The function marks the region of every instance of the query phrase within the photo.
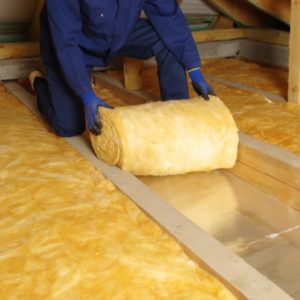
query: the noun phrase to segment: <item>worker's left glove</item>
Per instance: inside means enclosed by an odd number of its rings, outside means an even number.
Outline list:
[[[81,99],[84,105],[85,114],[85,118],[89,129],[93,134],[98,135],[101,133],[102,125],[100,115],[98,112],[98,107],[104,107],[111,108],[108,104],[101,99],[96,96],[93,91],[92,91],[85,94],[81,95]]]
[[[215,95],[215,93],[211,86],[207,83],[203,76],[201,71],[200,68],[196,68],[196,69],[189,70],[188,73],[191,79],[193,88],[199,96],[202,96],[205,100],[209,100],[209,96],[211,95]]]

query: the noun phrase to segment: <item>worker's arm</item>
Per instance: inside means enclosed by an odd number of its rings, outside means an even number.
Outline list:
[[[107,104],[93,93],[88,72],[84,62],[83,55],[78,45],[78,39],[80,35],[82,26],[79,0],[47,0],[46,4],[47,6],[48,19],[53,42],[56,54],[65,79],[71,88],[81,99],[85,108],[85,116],[90,130],[96,134],[99,134],[101,129],[101,121],[97,116],[97,106],[107,106]]]
[[[201,63],[199,53],[183,14],[176,1],[174,0],[145,0],[144,11],[153,26],[165,45],[173,54],[177,59],[189,72],[190,77],[193,83],[193,87],[197,93],[207,99],[213,90],[211,88],[203,77],[200,67]]]

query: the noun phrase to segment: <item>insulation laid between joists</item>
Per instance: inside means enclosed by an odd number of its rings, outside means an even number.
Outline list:
[[[52,134],[42,121],[33,115],[13,96],[0,85],[0,170],[0,287],[1,299],[150,299],[194,299],[231,300],[236,299],[216,278],[203,270],[186,255],[178,243],[149,218],[128,198],[76,151],[62,139]]]

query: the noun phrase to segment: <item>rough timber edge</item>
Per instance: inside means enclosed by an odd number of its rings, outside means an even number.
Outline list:
[[[220,243],[206,233],[196,225],[187,219],[175,209],[169,205],[133,175],[129,173],[122,171],[118,168],[110,166],[99,160],[95,156],[92,152],[90,146],[82,137],[65,138],[65,140],[75,148],[119,188],[125,194],[140,207],[143,211],[176,239],[193,259],[203,267],[214,274],[218,278],[240,299],[263,300],[267,299],[278,300],[291,300],[292,298],[277,286],[266,278],[260,273],[250,266],[242,259],[232,253]],[[33,113],[38,114],[37,110],[34,104],[34,97],[27,92],[15,82],[4,84],[9,91],[13,94],[30,109]]]
[[[253,5],[247,1],[243,1],[221,0],[208,0],[209,4],[210,3],[225,15],[235,21],[246,26],[272,26],[277,24],[275,19],[270,16]]]
[[[251,3],[259,9],[263,11],[267,14],[274,17],[288,25],[290,24],[291,4],[291,0],[278,0],[274,1],[266,0],[246,0]]]

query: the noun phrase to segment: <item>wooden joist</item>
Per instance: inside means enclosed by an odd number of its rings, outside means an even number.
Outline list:
[[[108,89],[114,93],[114,95],[122,99],[122,98],[126,97],[126,103],[131,104],[139,104],[144,102],[145,97],[147,97],[143,92],[144,91],[132,91],[125,89],[121,82],[104,74],[100,72],[99,73],[94,73],[93,80],[94,84],[102,88]],[[148,99],[150,100],[150,98],[148,94]]]
[[[219,0],[207,0],[226,16],[232,19],[236,22],[248,26],[263,26],[274,25],[274,19],[265,13],[246,1]],[[275,2],[271,0],[272,4]],[[278,2],[279,0],[274,1]]]
[[[215,21],[212,26],[211,29],[229,29],[233,28],[234,24],[233,20],[226,17],[222,15],[218,15],[220,16],[217,16]]]
[[[196,43],[215,41],[223,41],[237,39],[245,39],[267,43],[285,46],[289,46],[289,38],[290,34],[285,31],[271,29],[253,28],[233,28],[231,29],[220,29],[201,31],[192,33]]]
[[[193,37],[196,43],[208,42],[215,41],[222,41],[245,38],[244,37],[244,32],[242,28],[236,28],[232,29],[219,29],[202,31],[192,32]]]
[[[288,101],[300,104],[300,53],[299,49],[300,41],[300,2],[297,0],[292,0],[291,17],[291,23],[290,46],[289,69],[289,84],[288,97]]]
[[[8,43],[0,44],[0,60],[7,59],[30,58],[28,57],[38,57],[40,54],[39,44],[35,42],[20,42],[18,43]]]
[[[269,15],[273,16],[287,24],[289,24],[290,20],[291,0],[248,0],[249,2]]]
[[[245,134],[240,133],[240,140],[238,160],[236,165],[230,172],[262,190],[272,195],[300,211],[300,157],[277,147],[254,139]]]
[[[131,90],[138,90],[142,88],[142,79],[141,75],[143,68],[143,64],[144,66],[143,60],[132,58],[128,57],[124,58],[124,80],[125,88]]]
[[[289,44],[289,40],[290,36],[289,32],[285,31],[268,29],[264,29],[258,28],[260,29],[249,28],[245,28],[244,31],[244,36],[245,38],[250,40],[279,45],[286,46],[290,45]]]

